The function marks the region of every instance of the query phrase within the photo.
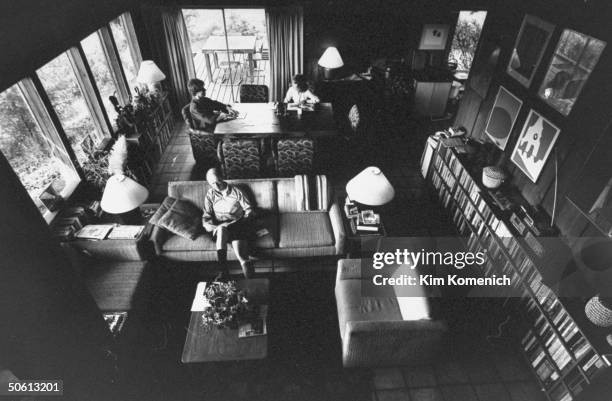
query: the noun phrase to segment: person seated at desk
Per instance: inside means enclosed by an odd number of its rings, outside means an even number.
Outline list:
[[[292,80],[292,86],[288,90],[283,103],[309,104],[320,103],[320,99],[310,91],[308,83],[304,75],[300,74],[295,74]]]
[[[227,279],[229,275],[227,264],[227,244],[231,243],[235,254],[241,265],[245,279],[253,276],[253,262],[249,260],[247,241],[253,237],[254,232],[251,220],[253,209],[250,202],[244,193],[238,188],[224,181],[219,170],[211,167],[206,174],[206,179],[210,187],[205,197],[202,221],[203,227],[213,238],[216,242],[217,255],[220,266],[220,271],[215,281]]]
[[[238,115],[238,112],[232,109],[231,105],[224,104],[206,97],[206,91],[203,80],[197,79],[190,79],[188,83],[188,89],[192,97],[189,108],[192,119],[196,129],[200,129],[212,132],[216,123],[234,118]]]

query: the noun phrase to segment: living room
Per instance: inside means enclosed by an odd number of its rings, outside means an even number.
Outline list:
[[[3,324],[0,333],[0,395],[37,400],[43,388],[68,400],[197,400],[217,398],[232,400],[597,400],[609,398],[612,355],[612,313],[610,265],[612,222],[608,210],[611,114],[605,100],[612,95],[608,80],[612,7],[603,0],[523,1],[331,1],[185,2],[140,0],[95,2],[32,1],[1,5],[0,116],[0,176],[4,184],[1,235]],[[210,188],[223,179],[247,198],[254,211],[246,264],[234,243],[222,251],[201,224]],[[192,110],[199,96],[188,80],[201,80],[206,96],[224,106],[216,125],[201,130]],[[318,103],[283,102],[298,72]],[[195,211],[186,235],[177,221],[187,209]],[[229,303],[237,310],[224,322],[216,313]],[[263,89],[249,98],[249,87]]]

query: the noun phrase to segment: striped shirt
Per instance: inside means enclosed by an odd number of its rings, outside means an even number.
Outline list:
[[[228,222],[238,220],[244,217],[248,217],[252,211],[251,203],[241,190],[230,184],[227,187],[224,191],[218,191],[212,188],[209,189],[206,195],[204,204],[203,217],[202,219],[204,228],[208,231],[213,231],[216,225],[224,222]]]

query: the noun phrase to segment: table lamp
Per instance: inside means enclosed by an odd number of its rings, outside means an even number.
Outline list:
[[[395,193],[394,189],[386,177],[378,167],[371,166],[366,168],[347,183],[346,189],[349,199],[360,204],[370,206],[381,206],[391,201],[394,197]]]
[[[342,59],[336,47],[330,46],[332,47],[328,47],[318,61],[318,65],[324,68],[324,78],[327,80],[332,79],[332,71],[335,69],[341,68],[344,64]]]
[[[150,92],[161,92],[161,83],[159,83],[167,77],[152,60],[144,60],[141,64],[137,76],[137,81],[140,83],[147,84],[148,88]]]
[[[147,198],[149,194],[148,190],[140,184],[126,175],[124,170],[127,159],[127,142],[125,136],[120,136],[117,140],[109,156],[109,171],[112,175],[107,181],[100,204],[102,210],[110,214],[119,215],[121,222],[125,224],[140,224],[140,213],[138,208]]]
[[[587,317],[594,325],[607,328],[612,326],[612,298],[604,297],[599,294],[597,294],[589,300],[585,306],[585,313]],[[606,337],[607,342],[612,346],[612,334],[608,334]]]

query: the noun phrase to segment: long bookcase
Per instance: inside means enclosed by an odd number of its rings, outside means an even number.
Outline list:
[[[132,144],[129,160],[129,166],[131,170],[136,176],[139,182],[146,186],[150,186],[150,179],[156,165],[168,144],[171,138],[173,130],[175,126],[175,121],[170,104],[168,94],[162,94],[157,103],[148,114],[148,118],[145,119],[142,124],[136,126],[135,132],[127,137],[128,142]]]
[[[577,300],[558,297],[554,291],[545,285],[539,268],[545,256],[536,254],[516,231],[503,211],[497,206],[491,193],[485,188],[455,150],[429,141],[424,152],[422,171],[433,186],[442,204],[449,212],[468,249],[475,252],[486,249],[488,257],[480,272],[484,276],[504,274],[511,278],[511,286],[504,295],[508,310],[522,326],[517,329],[517,342],[547,398],[552,401],[567,401],[578,399],[579,395],[592,380],[610,365],[610,352],[585,329],[584,317],[579,316],[584,307],[573,305]]]

